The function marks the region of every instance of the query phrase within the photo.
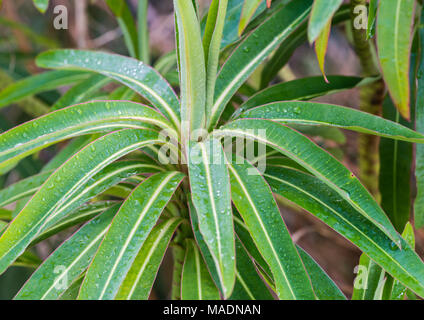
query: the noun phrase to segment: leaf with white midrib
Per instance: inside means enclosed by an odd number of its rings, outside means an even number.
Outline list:
[[[96,218],[86,224],[74,234],[49,256],[25,284],[15,297],[16,300],[25,299],[50,300],[58,298],[68,288],[64,283],[69,284],[80,275],[82,271],[86,269],[94,255],[114,216],[119,208],[119,204],[106,211]],[[62,268],[56,268],[59,264]]]
[[[298,163],[316,176],[338,193],[365,217],[379,227],[396,245],[400,245],[400,236],[396,231],[383,211],[365,188],[355,176],[342,164],[322,149],[309,139],[291,128],[273,121],[260,119],[241,119],[228,124],[213,133],[216,137],[231,136],[237,136],[242,137],[266,144],[272,147]],[[257,134],[259,129],[266,130],[266,135]]]
[[[173,89],[160,74],[153,69],[142,62],[134,59],[115,54],[78,50],[73,50],[65,49],[63,50],[53,50],[44,52],[37,57],[36,62],[40,67],[50,68],[76,70],[86,70],[96,72],[112,78],[131,88],[151,101],[153,105],[161,111],[173,124],[178,129],[180,125],[180,118],[179,101]]]
[[[257,174],[252,174],[252,170],[258,170],[247,162],[238,158],[230,165],[231,187],[232,199],[240,214],[243,218],[260,252],[269,265],[274,277],[277,293],[281,299],[316,299],[309,279],[299,255],[293,243],[279,211],[270,189],[261,175]]]
[[[41,149],[45,148],[54,143],[77,136],[91,133],[102,132],[126,128],[134,128],[147,129],[148,125],[153,125],[163,128],[169,128],[170,125],[164,117],[152,108],[140,104],[127,101],[97,101],[77,105],[56,111],[34,120],[30,121],[12,129],[0,135],[0,168],[12,162],[22,158]]]
[[[293,1],[279,9],[270,17],[266,20],[242,41],[236,49],[223,65],[217,76],[214,103],[211,109],[211,117],[208,121],[208,128],[211,129],[217,124],[221,115],[230,99],[237,90],[267,56],[305,20],[310,12],[312,1],[307,0],[301,1]]]
[[[424,264],[411,247],[401,237],[402,250],[398,247],[374,224],[365,218],[337,193],[317,178],[294,169],[284,168],[271,168],[265,175],[274,192],[295,203],[314,215],[353,243],[394,277],[420,295],[424,297]]]
[[[173,234],[182,221],[182,218],[172,218],[154,227],[152,231],[141,248],[118,292],[116,299],[121,300],[144,300],[148,299],[152,287],[161,262]]]
[[[231,205],[230,187],[228,170],[225,163],[225,155],[222,146],[218,140],[213,139],[202,142],[189,144],[189,172],[192,201],[196,210],[191,213],[197,215],[199,229],[206,243],[215,262],[216,269],[219,277],[220,287],[224,290],[223,295],[227,298],[231,293],[234,285],[235,277],[235,256],[233,222],[232,218]]]
[[[143,146],[162,142],[158,137],[157,133],[151,131],[134,129],[127,129],[106,135],[98,139],[83,149],[71,158],[50,176],[41,188],[13,221],[0,239],[0,273],[2,273],[25,249],[45,225],[48,218],[56,209],[70,199],[79,188],[98,172],[115,160]]]
[[[111,299],[115,298],[120,286],[138,253],[148,235],[156,223],[160,215],[184,177],[184,174],[177,172],[166,172],[156,174],[147,179],[137,186],[123,204],[113,221],[110,228],[98,250],[94,259],[88,270],[80,291],[78,299]]]

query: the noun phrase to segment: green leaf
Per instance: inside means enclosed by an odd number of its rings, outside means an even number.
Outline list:
[[[34,273],[14,298],[18,300],[26,299],[37,300],[49,300],[58,299],[63,292],[68,289],[72,282],[87,268],[106,233],[112,220],[119,208],[119,204],[106,211],[98,217],[87,223],[66,241],[57,249],[44,262]]]
[[[118,161],[107,166],[93,177],[91,181],[79,187],[75,187],[74,192],[75,196],[62,205],[58,206],[50,217],[48,222],[44,228],[49,228],[57,223],[60,219],[79,207],[97,195],[98,195],[125,179],[136,176],[138,174],[155,173],[162,170],[161,168],[153,165],[140,163],[139,161]]]
[[[377,12],[379,0],[370,0],[369,4],[368,13],[367,33],[367,40],[373,38],[375,34],[375,29]]]
[[[179,104],[178,98],[173,90],[163,77],[153,69],[142,62],[134,59],[118,55],[100,52],[76,50],[53,50],[42,53],[37,57],[36,62],[40,67],[60,69],[81,70],[90,71],[102,74],[124,84],[145,97],[169,119],[174,124],[175,128],[179,128],[180,117]]]
[[[354,282],[354,287],[352,296],[352,300],[380,300],[378,296],[381,291],[384,279],[384,272],[381,267],[372,260],[364,253],[360,256],[360,263],[358,267],[357,276]]]
[[[297,31],[288,36],[280,45],[273,55],[265,65],[262,72],[261,77],[261,81],[260,88],[266,88],[269,84],[276,76],[280,70],[284,67],[291,57],[296,49],[301,45],[307,41],[307,30],[308,24],[306,20],[298,27]],[[336,12],[333,18],[332,24],[334,25],[343,22],[350,19],[350,5],[342,5],[340,9]]]
[[[258,249],[251,235],[250,231],[246,225],[243,221],[239,213],[235,211],[234,216],[234,225],[236,234],[238,239],[239,239],[251,258],[255,261],[256,266],[258,266],[262,275],[266,274],[266,279],[271,283],[270,287],[274,288],[272,276],[272,273],[267,263]]]
[[[319,36],[328,25],[332,18],[334,14],[341,5],[344,0],[314,0],[314,2],[309,21],[308,30],[308,35],[309,43],[312,44]]]
[[[25,98],[42,92],[51,90],[61,86],[69,85],[83,80],[89,76],[89,73],[78,71],[59,70],[53,71],[45,72],[25,78],[10,85],[0,91],[0,108],[4,107]]]
[[[191,1],[181,0],[174,0],[174,4],[176,15],[176,22],[178,26],[178,48],[180,69],[179,70],[180,76],[181,98],[181,109],[182,131],[181,136],[184,145],[188,139],[189,140],[193,131],[204,127],[205,118],[206,78],[205,60],[199,24],[195,10]]]
[[[44,13],[47,9],[49,4],[49,0],[33,0],[33,2],[36,7],[40,12]]]
[[[413,144],[406,142],[387,139],[381,139],[379,147],[380,161],[380,170],[379,181],[381,197],[381,205],[395,227],[400,232],[403,230],[410,217],[411,205],[411,166],[413,159]],[[397,122],[404,126],[413,127],[410,123],[400,117],[399,113],[391,101],[390,97],[387,96],[383,104],[383,118]]]
[[[182,273],[181,288],[181,300],[220,300],[219,292],[214,283],[211,277],[199,251],[194,240],[186,240],[186,251]]]
[[[244,30],[247,26],[254,14],[261,4],[262,3],[263,5],[263,0],[245,0],[244,3],[241,15],[238,31],[238,35],[240,36],[243,32]]]
[[[419,38],[420,54],[418,58],[417,85],[416,104],[416,130],[424,135],[424,24],[424,10],[421,13],[421,23],[418,28]],[[416,145],[416,161],[415,174],[417,182],[417,195],[414,204],[414,220],[416,229],[422,228],[424,225],[424,145]]]
[[[334,105],[311,102],[306,102],[294,101],[292,102],[283,102],[271,103],[266,105],[251,109],[243,113],[239,118],[252,118],[269,119],[284,124],[321,125],[332,126],[380,136],[393,139],[414,142],[424,143],[424,135],[423,135],[395,122],[386,120],[377,116],[350,108]]]
[[[31,247],[46,239],[50,238],[52,236],[79,224],[86,222],[91,219],[95,217],[117,203],[117,201],[98,201],[100,202],[90,203],[82,206],[71,212],[62,218],[52,223],[47,227],[34,239],[30,245]]]
[[[377,30],[377,43],[379,59],[383,76],[393,101],[402,116],[409,121],[410,118],[410,95],[409,72],[410,57],[412,40],[412,33],[411,31],[413,23],[415,0],[386,0],[379,3]]]
[[[98,101],[72,106],[46,115],[37,119],[30,121],[12,129],[0,135],[0,169],[6,166],[40,150],[60,141],[71,138],[76,136],[125,128],[147,128],[149,123],[165,128],[170,126],[167,121],[161,114],[150,108],[137,103],[125,101]]]
[[[11,263],[20,255],[46,224],[49,218],[59,206],[63,204],[74,196],[77,188],[85,184],[97,173],[110,163],[133,151],[149,144],[161,143],[158,137],[158,134],[149,130],[128,129],[115,132],[104,136],[95,141],[75,155],[65,163],[49,177],[42,187],[13,221],[0,239],[0,273],[3,273],[10,263]]]
[[[273,197],[269,187],[257,169],[242,159],[238,158],[229,166],[230,170],[231,188],[232,199],[234,203],[251,233],[257,247],[269,265],[274,277],[277,293],[280,299],[315,299],[315,295],[312,288],[311,284],[299,255],[293,243]]]
[[[237,111],[238,114],[249,109],[270,103],[291,100],[308,100],[325,95],[340,92],[340,91],[350,89],[364,85],[374,80],[374,78],[367,78],[363,79],[358,77],[336,76],[328,76],[329,83],[326,83],[321,76],[303,78],[281,83],[268,87],[258,92],[252,96],[245,102],[241,106]]]
[[[219,277],[220,286],[224,290],[223,294],[224,298],[229,298],[233,289],[235,278],[235,253],[233,224],[231,206],[231,196],[228,170],[225,163],[226,161],[224,152],[222,146],[218,140],[212,139],[204,142],[196,143],[193,142],[189,144],[189,164],[188,162],[192,201],[195,207],[198,220],[200,233],[202,234],[213,258]]]
[[[116,299],[123,300],[147,300],[149,296],[160,265],[164,256],[169,243],[175,231],[182,221],[180,218],[173,218],[154,227],[145,241],[127,274],[117,294]]]
[[[226,106],[234,94],[242,85],[265,58],[283,41],[291,34],[295,31],[300,24],[305,21],[310,11],[312,1],[307,0],[303,1],[294,1],[276,11],[276,12],[247,36],[243,40],[227,60],[219,72],[216,84],[214,103],[211,112],[211,117],[208,124],[209,129],[214,128]]]
[[[212,108],[214,96],[215,86],[219,60],[222,37],[225,22],[228,0],[214,0],[211,4],[208,14],[205,32],[203,39],[203,43],[206,67],[206,117],[208,120]]]
[[[393,286],[391,291],[391,295],[390,299],[393,300],[403,300],[407,292],[407,288],[404,287],[399,281],[395,280],[393,283]],[[403,230],[402,236],[405,240],[411,247],[411,248],[415,248],[415,237],[414,230],[411,224],[411,223],[408,222],[405,227],[404,232]]]
[[[190,217],[191,221],[191,224],[196,242],[205,262],[213,280],[215,284],[222,293],[224,290],[221,283],[220,276],[218,272],[217,267],[218,267],[215,262],[211,252],[203,236],[200,231],[199,227],[199,223],[198,214],[194,206],[190,195],[188,198],[189,210]]]
[[[236,240],[236,255],[237,259],[236,282],[234,287],[234,291],[229,299],[232,300],[272,300],[274,299],[270,292],[257,272],[254,264],[239,240]]]
[[[265,175],[273,191],[308,211],[354,244],[395,278],[421,296],[424,296],[424,264],[411,247],[401,238],[401,249],[394,243],[373,223],[367,219],[337,193],[320,180],[312,176],[293,169],[283,168],[273,168],[268,170]]]
[[[4,221],[1,221],[0,219],[0,236],[1,234],[1,233],[3,230],[4,229],[7,227],[8,223]]]
[[[0,207],[3,207],[18,200],[25,198],[25,197],[33,195],[52,173],[51,170],[47,172],[41,173],[19,181],[5,188],[0,191]]]
[[[137,30],[139,38],[138,41],[138,49],[139,59],[145,63],[150,65],[150,55],[149,40],[148,17],[148,0],[139,0],[137,10]]]
[[[101,88],[110,82],[110,78],[107,78],[102,75],[95,74],[86,79],[87,80],[82,81],[70,89],[58,99],[52,107],[51,106],[50,112],[70,106],[76,104],[85,102],[89,100],[97,90]]]
[[[78,278],[70,285],[68,289],[66,289],[64,293],[59,297],[59,300],[76,300],[77,297],[82,283],[85,275],[85,272],[81,274],[79,278]]]
[[[44,172],[56,169],[59,167],[67,160],[72,156],[79,151],[88,144],[98,138],[95,133],[95,135],[80,136],[73,139],[64,147],[59,151],[56,154],[42,169],[41,171]]]
[[[315,293],[318,299],[323,300],[345,300],[346,298],[338,287],[319,265],[315,261],[315,260],[300,247],[296,245],[298,251],[309,276]],[[268,266],[259,252],[245,224],[235,216],[235,227],[237,235],[248,252],[266,274],[267,275],[271,274],[268,270]]]
[[[111,299],[115,298],[120,286],[147,237],[157,221],[160,215],[184,177],[183,173],[173,172],[167,172],[154,175],[142,182],[131,194],[124,202],[113,221],[88,270],[80,291],[78,299]]]
[[[123,33],[124,37],[125,43],[131,56],[135,58],[139,58],[138,45],[138,38],[136,25],[134,19],[130,10],[125,0],[105,0],[110,9],[116,17],[119,25]]]
[[[342,164],[310,140],[293,129],[273,121],[257,119],[241,119],[224,126],[214,134],[218,136],[236,136],[257,141],[266,144],[282,153],[286,156],[297,162],[320,179],[347,201],[367,219],[374,223],[389,237],[398,245],[400,244],[400,237],[383,211],[365,188],[355,176]]]
[[[6,209],[0,208],[0,219],[5,220],[12,220],[12,213],[11,211]]]
[[[346,298],[342,292],[333,281],[326,273],[310,255],[300,247],[296,246],[304,265],[309,276],[311,280],[314,291],[316,295],[319,300],[346,300]]]
[[[319,35],[315,42],[315,50],[317,57],[320,69],[325,81],[328,82],[328,80],[325,74],[325,58],[327,51],[328,43],[330,35],[331,27],[331,19],[330,19],[325,26]]]

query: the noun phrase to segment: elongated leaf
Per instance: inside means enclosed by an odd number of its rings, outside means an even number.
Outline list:
[[[239,240],[236,241],[237,264],[236,277],[236,281],[233,294],[230,296],[230,300],[273,300],[273,297],[261,278],[258,274],[254,264]]]
[[[367,219],[371,221],[379,227],[395,244],[400,245],[400,237],[383,211],[369,193],[352,173],[338,161],[316,145],[309,139],[290,128],[275,122],[257,119],[253,120],[246,119],[244,120],[238,120],[225,126],[221,129],[216,131],[217,135],[238,136],[249,138],[268,145],[279,151],[288,157],[297,162],[320,179],[347,201]],[[258,135],[258,129],[263,130],[266,134]]]
[[[381,289],[384,273],[381,267],[372,260],[364,253],[360,256],[360,262],[358,270],[357,277],[355,278],[353,294],[352,295],[352,300],[377,300],[378,298],[379,292]]]
[[[362,79],[358,77],[336,76],[328,76],[329,83],[326,83],[321,76],[298,79],[274,85],[256,93],[245,102],[242,105],[237,111],[238,114],[249,109],[270,103],[291,100],[309,100],[321,96],[338,92],[343,90],[350,89],[367,84],[375,78],[370,78]]]
[[[418,28],[419,38],[420,54],[419,58],[417,76],[416,112],[416,130],[419,132],[424,134],[424,23],[424,11],[421,12],[421,23]],[[420,228],[424,226],[424,145],[417,145],[416,150],[416,161],[415,174],[417,182],[417,195],[414,204],[414,216],[415,228]]]
[[[154,228],[145,241],[132,265],[121,286],[115,299],[126,300],[147,300],[149,296],[160,265],[172,236],[179,225],[182,221],[180,218],[174,218],[162,223]]]
[[[99,248],[93,261],[88,270],[80,291],[78,299],[111,299],[115,298],[120,286],[131,266],[136,256],[150,232],[156,223],[161,213],[184,177],[183,174],[176,172],[168,172],[154,175],[143,182],[134,190],[121,207],[103,241]]]
[[[204,127],[205,117],[206,81],[205,61],[199,24],[197,20],[197,16],[192,2],[183,0],[174,0],[174,4],[176,15],[176,22],[178,26],[178,33],[179,59],[180,67],[181,105],[182,135],[183,143],[190,138],[192,131]]]
[[[139,148],[149,144],[161,143],[158,137],[158,134],[149,130],[128,129],[109,134],[95,141],[75,155],[50,176],[39,191],[34,196],[31,200],[13,221],[0,239],[0,273],[4,272],[8,265],[16,259],[44,226],[48,220],[49,216],[60,206],[75,195],[74,191],[80,186],[85,184],[97,173],[110,163],[119,158]]]
[[[353,243],[395,278],[421,296],[424,296],[424,263],[407,243],[400,237],[402,250],[396,245],[374,224],[366,219],[336,192],[321,181],[314,177],[296,170],[285,168],[272,168],[265,175],[274,192],[295,203],[311,213]]]
[[[243,246],[251,257],[255,262],[256,264],[261,270],[262,275],[265,273],[270,283],[273,283],[272,273],[267,263],[258,249],[250,233],[250,231],[242,219],[238,212],[234,212],[234,221],[235,231]],[[276,286],[270,285],[272,287]]]
[[[67,160],[72,156],[79,151],[88,144],[98,138],[97,134],[92,135],[80,136],[72,140],[64,147],[59,151],[56,154],[42,169],[41,171],[44,172],[56,169],[59,167]]]
[[[224,290],[223,294],[225,298],[229,297],[233,289],[235,278],[235,255],[233,221],[232,218],[230,186],[228,170],[225,163],[226,161],[224,152],[219,141],[214,139],[199,143],[190,143],[189,148],[189,173],[192,196],[193,203],[196,209],[197,216],[199,223],[199,229],[213,257],[219,277],[220,286]]]
[[[125,43],[131,56],[137,58],[139,57],[138,46],[138,38],[136,26],[134,19],[130,10],[126,2],[121,0],[106,0],[107,4],[113,13],[116,17],[119,25],[123,33],[124,37]]]
[[[375,34],[375,30],[376,20],[378,5],[379,0],[370,0],[369,5],[368,14],[367,33],[367,39],[373,38]]]
[[[326,273],[310,255],[300,247],[296,246],[304,265],[311,280],[314,291],[316,295],[319,300],[346,300],[346,298],[342,292],[333,281]]]
[[[7,227],[8,223],[4,221],[1,221],[0,219],[0,235],[4,228],[5,229]]]
[[[3,107],[27,97],[37,94],[44,91],[48,91],[64,85],[69,85],[82,80],[88,77],[88,73],[79,71],[58,70],[56,71],[51,71],[42,73],[28,77],[14,83],[0,91],[0,108]]]
[[[346,298],[341,291],[333,281],[315,261],[315,260],[300,247],[297,244],[296,247],[300,255],[306,270],[309,276],[315,293],[318,299],[323,300],[345,300]],[[269,267],[258,250],[245,224],[235,216],[235,227],[237,235],[249,254],[257,263],[260,267],[268,275],[272,274],[268,271]]]
[[[97,90],[101,88],[109,82],[110,82],[110,78],[95,74],[91,76],[87,79],[81,82],[70,89],[57,101],[55,103],[50,110],[51,111],[64,108],[69,106],[88,101],[93,95]]]
[[[410,217],[411,205],[411,167],[413,154],[413,147],[411,143],[386,139],[381,139],[379,148],[380,156],[380,172],[379,181],[381,197],[381,203],[382,207],[398,231],[401,233]],[[412,125],[400,117],[399,113],[391,101],[390,97],[386,97],[383,106],[383,117],[390,120],[394,121],[406,126],[412,127]]]
[[[403,300],[407,292],[407,288],[404,287],[399,281],[395,280],[393,283],[393,286],[391,291],[391,295],[390,299],[393,300]],[[408,222],[405,227],[404,232],[403,230],[402,236],[409,245],[414,249],[415,247],[415,237],[414,230],[411,224]]]
[[[379,59],[384,79],[394,103],[402,116],[409,121],[410,118],[410,95],[409,72],[409,61],[411,50],[412,39],[411,30],[413,22],[415,0],[386,0],[380,2],[378,14],[377,33],[377,43]]]
[[[66,289],[64,293],[59,297],[59,300],[76,300],[83,280],[85,275],[85,273],[82,273],[79,278],[78,278],[70,285],[68,289]]]
[[[109,165],[93,176],[92,180],[85,184],[74,188],[74,196],[63,204],[56,208],[46,223],[45,229],[52,227],[54,225],[70,212],[75,210],[88,201],[97,195],[98,195],[127,178],[134,177],[138,174],[147,173],[155,173],[163,170],[155,165],[145,164],[136,161],[119,161]]]
[[[34,273],[14,298],[19,300],[24,299],[48,300],[57,299],[88,266],[108,229],[112,220],[119,208],[119,204],[115,206],[105,212],[85,225],[53,252],[49,257]]]
[[[124,101],[98,101],[78,105],[63,109],[28,122],[20,126],[14,128],[0,135],[0,169],[7,165],[54,143],[77,136],[91,133],[102,132],[124,128],[146,128],[149,124],[153,124],[163,127],[169,127],[168,123],[164,117],[151,108],[135,103]]]
[[[327,51],[328,43],[330,35],[331,27],[331,17],[330,19],[325,26],[319,35],[315,42],[315,50],[321,72],[323,75],[326,82],[328,82],[328,80],[325,73],[325,58]]]
[[[196,244],[193,240],[186,240],[186,252],[182,274],[181,285],[181,300],[220,300],[219,292],[213,282]]]
[[[84,70],[100,73],[124,84],[148,99],[157,108],[174,124],[175,128],[179,128],[180,115],[178,98],[173,90],[166,81],[153,69],[142,62],[137,60],[122,56],[113,54],[98,52],[75,50],[53,50],[42,53],[38,56],[36,61],[39,66],[47,68],[63,69]]]
[[[71,212],[61,219],[59,219],[53,223],[52,223],[34,239],[30,245],[31,247],[48,238],[56,234],[69,228],[88,221],[92,219],[111,207],[117,203],[117,201],[101,201],[90,204],[84,205],[80,207],[76,210]]]
[[[278,102],[251,109],[241,114],[240,118],[257,118],[274,120],[283,124],[322,125],[332,126],[380,136],[393,139],[407,141],[424,143],[424,135],[423,135],[395,122],[386,120],[380,117],[364,112],[345,107],[333,105],[310,102],[299,102]]]
[[[198,214],[194,206],[190,195],[188,200],[189,206],[189,212],[191,220],[191,223],[195,239],[198,247],[201,253],[206,264],[210,274],[215,284],[222,293],[224,290],[221,283],[219,273],[217,269],[217,266],[212,255],[211,251],[208,246],[203,236],[200,231],[199,227],[199,223]]]
[[[241,86],[264,59],[302,23],[310,12],[312,1],[307,0],[303,1],[294,1],[278,10],[261,25],[245,38],[227,60],[219,72],[216,84],[214,103],[211,112],[211,117],[208,123],[208,128],[213,128],[217,124],[222,113],[233,95]]]
[[[329,21],[330,21],[334,14],[341,5],[344,0],[314,0],[314,2],[309,21],[308,30],[308,35],[309,43],[313,43],[319,36],[328,25]]]
[[[138,23],[137,26],[137,30],[139,38],[138,41],[138,49],[139,59],[145,63],[150,65],[150,55],[149,40],[148,17],[148,0],[138,0],[137,19]]]
[[[208,17],[206,25],[205,33],[203,38],[203,42],[206,64],[206,119],[208,119],[212,109],[218,65],[220,53],[221,43],[225,20],[228,2],[228,0],[214,0],[212,3],[208,13]]]
[[[0,191],[0,207],[3,207],[9,204],[26,197],[34,194],[38,189],[52,173],[51,170],[28,178],[15,183],[5,188]]]
[[[289,60],[292,55],[297,48],[304,43],[307,42],[307,32],[308,24],[305,20],[298,28],[297,32],[293,33],[282,42],[279,47],[274,54],[265,65],[262,72],[261,77],[261,81],[260,88],[265,89],[268,85]],[[342,5],[340,9],[335,13],[332,23],[334,25],[343,22],[350,19],[350,5]]]
[[[261,0],[248,0],[244,1],[243,9],[241,15],[238,31],[239,36],[241,35],[246,27],[250,21],[255,12],[263,1]]]
[[[270,267],[274,277],[277,293],[280,299],[315,299],[315,295],[305,269],[279,211],[270,189],[258,170],[256,176],[253,172],[258,169],[238,158],[237,162],[243,164],[237,164],[233,162],[230,166],[231,188],[232,199],[242,217],[251,233],[253,239]]]

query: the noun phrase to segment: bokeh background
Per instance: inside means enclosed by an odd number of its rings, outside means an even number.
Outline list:
[[[4,0],[0,13],[0,90],[10,82],[40,71],[34,64],[33,60],[36,54],[50,47],[62,47],[112,51],[121,54],[127,54],[121,32],[114,18],[102,0],[51,0],[49,8],[45,14],[38,12],[29,0]],[[358,249],[314,217],[303,211],[282,206],[281,212],[295,241],[313,256],[316,260],[350,298],[352,291],[354,276],[354,268],[358,263],[360,253]],[[175,49],[173,8],[172,0],[150,0],[148,22],[149,26],[151,50],[154,58]],[[349,36],[344,24],[332,28],[326,63],[327,74],[360,75],[360,65],[349,42]],[[286,80],[321,74],[312,48],[305,44],[295,52],[288,65],[280,74]],[[0,299],[11,299],[33,270],[21,267],[13,267],[0,277]],[[6,121],[2,126],[7,128],[31,119],[32,104],[36,104],[37,100],[25,100],[26,105],[19,108],[12,106],[0,110]],[[357,172],[358,150],[357,146],[358,134],[346,131],[346,143],[340,146],[342,160],[353,172]],[[172,261],[168,255],[163,264],[152,294],[152,299],[169,298],[169,285],[171,281]],[[316,99],[354,108],[358,108],[358,91],[354,89]],[[64,5],[68,8],[69,20],[69,30],[55,30],[53,26],[54,13],[52,8],[57,5]],[[70,234],[66,233],[47,240],[36,246],[35,252],[43,259]],[[48,92],[35,98],[44,103],[51,103],[59,96],[59,92]],[[417,230],[417,252],[424,257],[424,230]],[[36,163],[40,166],[51,158],[53,153],[48,149],[37,155]],[[8,176],[2,184],[7,185],[26,175],[25,171]],[[200,11],[208,7],[210,0],[200,0]],[[132,8],[135,12],[137,0],[131,0]],[[27,168],[28,174],[38,168]]]

